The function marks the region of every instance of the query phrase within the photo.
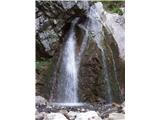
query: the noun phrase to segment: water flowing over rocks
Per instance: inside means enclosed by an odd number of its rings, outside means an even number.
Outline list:
[[[124,100],[124,91],[125,89],[124,84],[125,77],[124,73],[125,69],[124,36],[124,24],[125,22],[124,15],[121,16],[117,14],[110,13],[104,10],[102,2],[79,1],[75,2],[76,1],[36,1],[36,60],[41,61],[39,62],[47,61],[44,66],[36,70],[36,94],[38,97],[36,97],[37,120],[49,120],[53,118],[58,120],[62,119],[77,120],[84,119],[99,120],[103,119],[114,120],[123,119],[123,117],[115,118],[112,116],[120,116],[125,113],[121,104]],[[64,96],[63,100],[65,100],[67,94],[65,86],[59,84],[62,77],[67,78],[64,74],[68,74],[65,70],[64,63],[62,68],[62,61],[66,62],[67,60],[63,58],[63,52],[69,36],[73,34],[75,34],[73,38],[75,55],[77,78],[77,87],[70,86],[70,90],[77,89],[77,98],[75,102],[84,104],[77,104],[77,106],[65,106],[63,103],[62,107],[52,103],[58,103],[57,96]],[[75,19],[78,19],[73,28],[72,24]],[[72,27],[73,30],[72,32],[68,32]],[[119,106],[112,103],[117,102]],[[66,93],[65,96],[61,93]],[[116,114],[110,114],[112,113],[118,113]],[[62,72],[63,70],[66,72]],[[40,97],[41,96],[45,98]]]
[[[41,100],[36,102],[36,120],[89,120],[87,119],[94,120],[124,120],[124,113],[123,108],[125,107],[124,103],[120,104],[117,104],[115,103],[110,106],[111,105],[103,104],[104,105],[99,104],[99,105],[97,104],[93,106],[93,105],[86,104],[81,106],[62,106],[52,105],[47,102],[44,107],[44,100],[46,103],[46,101],[42,96],[41,98]],[[38,99],[41,97],[39,96],[37,96],[37,100]],[[43,98],[43,101],[42,99]]]
[[[62,53],[62,49],[66,40],[65,38],[67,31],[70,27],[70,23],[75,17],[79,17],[79,19],[75,26],[76,38],[77,38],[76,51],[77,53],[81,54],[81,59],[79,65],[79,87],[78,92],[80,101],[85,102],[108,102],[109,100],[105,101],[111,93],[113,101],[117,102],[121,100],[120,96],[123,95],[124,87],[124,73],[123,75],[124,67],[124,60],[120,60],[124,58],[124,21],[123,16],[121,17],[117,15],[108,13],[103,9],[103,5],[101,2],[95,3],[87,2],[56,2],[51,1],[47,2],[37,2],[36,5],[37,16],[36,21],[36,49],[38,49],[37,55],[37,59],[52,59],[52,68],[48,68],[46,73],[50,73],[49,75],[43,75],[42,80],[37,81],[39,86],[44,84],[43,90],[37,86],[37,90],[39,95],[43,96],[49,100],[51,95],[52,102],[56,96],[57,82],[58,71],[60,63],[60,53]],[[115,64],[115,66],[111,66],[111,64]],[[77,10],[79,12],[77,15]],[[117,25],[117,20],[119,22]],[[122,34],[118,32],[119,30]],[[57,14],[59,13],[64,15]],[[104,77],[107,75],[107,78]],[[120,36],[119,38],[116,36]],[[49,72],[53,71],[52,73]],[[120,86],[120,88],[117,87]]]

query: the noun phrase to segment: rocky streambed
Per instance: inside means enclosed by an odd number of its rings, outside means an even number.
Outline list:
[[[36,120],[124,120],[124,116],[125,112],[124,107],[125,109],[124,103],[120,104],[113,103],[109,105],[104,103],[88,104],[82,104],[75,106],[60,105],[56,104],[51,104],[44,98],[40,96],[36,96]]]

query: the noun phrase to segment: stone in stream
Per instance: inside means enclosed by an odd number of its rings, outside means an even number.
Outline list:
[[[43,120],[45,115],[47,114],[44,112],[42,112],[40,113],[36,111],[36,120]]]
[[[89,112],[81,113],[77,114],[76,119],[74,120],[102,120],[95,111],[87,111]]]
[[[123,113],[122,111],[122,113],[126,114],[125,113],[125,103],[124,101],[121,105]]]
[[[79,112],[70,111],[67,115],[68,116],[70,120],[74,120],[79,113]]]
[[[46,115],[45,115],[43,120],[68,120],[63,114],[59,113],[50,113]]]
[[[50,106],[53,109],[48,110],[44,108],[42,108],[42,111],[38,110],[36,112],[36,120],[67,120],[65,119],[72,120],[124,120],[124,112],[119,113],[118,107],[115,106],[110,108],[105,108],[107,109],[102,108],[102,106],[95,106],[92,108],[88,108],[83,106],[74,107],[54,106]],[[122,110],[124,106],[124,102],[122,105],[118,105],[122,107]],[[105,104],[104,106],[106,107]],[[46,105],[48,106],[50,105]],[[44,105],[43,107],[45,107]],[[73,108],[75,109],[72,109]],[[93,109],[93,112],[92,110]]]
[[[63,114],[68,114],[68,111],[66,110],[60,110],[59,112]]]
[[[120,113],[110,113],[109,115],[109,119],[107,120],[124,120],[125,119],[124,114]]]

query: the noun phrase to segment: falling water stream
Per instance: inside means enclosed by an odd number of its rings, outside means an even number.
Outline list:
[[[67,40],[66,41],[63,52],[62,61],[60,69],[60,77],[58,83],[57,102],[60,103],[76,103],[78,102],[77,87],[78,80],[77,75],[77,65],[76,61],[75,46],[76,46],[75,33],[74,29],[75,25],[78,20],[78,18],[74,20],[73,19],[70,30],[68,34],[69,35]]]
[[[58,82],[57,101],[56,101],[58,105],[74,106],[78,106],[83,104],[79,102],[78,95],[78,75],[77,76],[78,72],[80,66],[79,66],[83,52],[84,52],[87,43],[88,37],[88,32],[86,28],[82,25],[79,25],[79,27],[85,31],[79,53],[76,53],[76,40],[75,29],[75,25],[78,21],[79,18],[77,18],[72,21],[72,22],[70,30],[68,33],[68,37],[65,44],[63,51],[62,60],[60,70],[60,77],[58,81]]]
[[[102,55],[102,59],[104,71],[104,78],[107,84],[107,88],[108,86],[107,91],[108,95],[108,99],[109,105],[112,101],[111,90],[109,79],[108,72],[107,64],[105,63],[107,63],[104,51],[105,50],[101,49]]]
[[[83,30],[85,34],[83,34],[82,44],[81,45],[78,54],[76,51],[76,41],[77,41],[75,33],[75,26],[77,23],[79,19],[80,18],[76,18],[72,21],[70,29],[67,34],[68,37],[67,38],[63,49],[59,73],[58,83],[57,90],[57,96],[56,103],[60,105],[75,106],[82,105],[79,100],[78,97],[78,74],[80,66],[80,62],[83,54],[87,45],[89,34],[94,35],[93,37],[98,46],[101,51],[102,61],[103,67],[104,81],[105,79],[107,85],[106,88],[106,99],[108,103],[112,103],[112,97],[111,90],[110,81],[108,73],[107,60],[107,55],[108,53],[106,49],[104,49],[103,44],[103,39],[104,35],[101,34],[102,32],[103,23],[101,23],[101,20],[96,11],[95,5],[94,7],[89,10],[87,14],[89,19],[84,26],[79,24],[79,27]],[[115,78],[118,84],[116,69],[115,62],[112,55]]]
[[[90,29],[92,36],[97,44],[98,47],[101,51],[102,60],[103,68],[104,80],[105,80],[107,85],[106,94],[107,97],[106,100],[109,104],[112,102],[112,98],[111,89],[109,77],[108,72],[107,62],[106,58],[107,59],[106,55],[108,54],[106,50],[103,48],[103,44],[101,43],[103,43],[104,35],[102,33],[102,29],[103,25],[101,21],[101,19],[98,13],[97,14],[98,8],[95,6],[93,6],[93,8],[92,6],[88,12],[88,15],[90,19]]]

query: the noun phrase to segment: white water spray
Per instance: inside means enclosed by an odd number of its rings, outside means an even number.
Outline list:
[[[77,87],[78,83],[77,72],[76,58],[75,51],[76,42],[75,37],[75,33],[74,29],[75,25],[78,20],[79,19],[74,19],[76,20],[73,20],[70,30],[68,34],[69,35],[67,40],[65,44],[63,53],[61,66],[60,71],[60,80],[59,78],[58,83],[57,102],[60,103],[76,103],[78,102]]]

